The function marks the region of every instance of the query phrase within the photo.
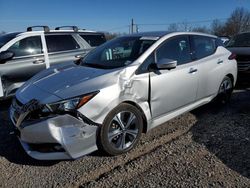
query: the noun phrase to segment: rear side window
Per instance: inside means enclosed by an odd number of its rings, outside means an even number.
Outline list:
[[[105,36],[103,35],[99,35],[91,34],[93,35],[89,34],[85,34],[83,35],[84,34],[80,35],[90,46],[98,46],[104,43],[105,42],[106,42]]]
[[[215,52],[216,48],[216,39],[214,38],[203,36],[192,36],[192,45],[194,49],[196,59],[200,59],[211,55]]]
[[[28,37],[18,41],[11,46],[8,50],[14,52],[14,57],[19,57],[33,55],[42,54],[42,50],[41,37],[39,36],[34,36],[32,37]]]
[[[159,61],[162,59],[169,59],[176,60],[178,65],[181,65],[187,63],[191,61],[190,49],[189,40],[188,36],[178,36],[167,40],[164,44],[159,47],[156,52],[157,61]]]
[[[80,47],[73,37],[70,35],[47,35],[46,37],[45,35],[48,51],[49,53],[54,52],[66,51],[79,49]]]

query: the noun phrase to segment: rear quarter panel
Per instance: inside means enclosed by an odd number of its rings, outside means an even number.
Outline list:
[[[229,60],[228,57],[229,57],[231,53],[223,47],[218,47],[216,51],[213,55],[209,56],[198,61],[200,69],[199,70],[199,74],[200,78],[199,79],[199,83],[197,95],[197,99],[200,99],[206,97],[212,96],[216,96],[218,92],[221,83],[224,77],[229,74],[233,75],[234,79],[234,86],[237,76],[237,64],[235,60]],[[219,60],[224,62],[222,64],[218,64]]]

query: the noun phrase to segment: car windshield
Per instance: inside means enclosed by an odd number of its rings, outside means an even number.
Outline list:
[[[149,48],[156,40],[152,40],[152,39],[135,36],[131,36],[129,37],[120,37],[112,40],[98,47],[94,50],[89,53],[82,61],[81,65],[83,66],[87,66],[104,69],[109,69],[121,67],[128,65],[134,61]]]
[[[5,34],[0,36],[0,48],[3,46],[7,43],[14,38],[15,38],[18,33],[11,33],[9,34]]]
[[[227,45],[227,47],[250,47],[250,33],[242,33],[244,34],[237,35],[230,40]]]

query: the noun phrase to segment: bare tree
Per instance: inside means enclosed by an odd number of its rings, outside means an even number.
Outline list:
[[[198,26],[200,27],[195,27],[191,29],[193,32],[199,32],[206,33],[210,33],[210,30],[205,26]]]
[[[217,19],[213,21],[210,28],[211,32],[211,34],[218,35],[216,36],[221,36],[225,35],[224,32],[225,23],[223,23],[219,20]]]
[[[174,23],[170,24],[168,27],[168,31],[173,32],[180,30],[178,28],[178,24]]]
[[[223,33],[230,36],[237,34],[241,32],[243,32],[250,31],[250,13],[247,9],[243,8],[236,8],[232,13],[231,15],[226,22],[225,25]]]
[[[108,40],[110,40],[118,36],[118,34],[116,33],[111,33],[107,32],[106,34],[105,32],[105,38]]]
[[[192,28],[187,21],[183,21],[183,22],[179,24],[179,30],[182,31],[188,31],[192,30]]]

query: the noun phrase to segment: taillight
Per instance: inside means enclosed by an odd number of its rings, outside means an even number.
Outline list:
[[[236,54],[233,53],[232,52],[228,58],[229,60],[233,60],[236,59]]]

